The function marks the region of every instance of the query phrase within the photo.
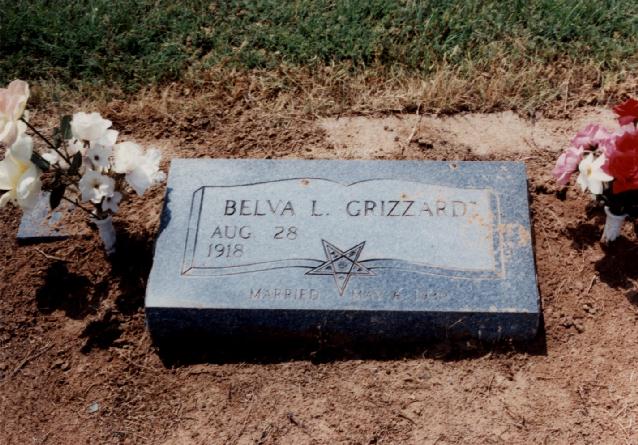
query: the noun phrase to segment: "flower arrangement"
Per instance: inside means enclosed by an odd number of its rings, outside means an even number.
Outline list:
[[[145,150],[134,142],[118,142],[118,131],[111,128],[112,123],[96,112],[89,113],[79,112],[69,116],[63,116],[51,139],[46,137],[29,123],[26,105],[30,94],[28,83],[15,79],[5,88],[0,88],[0,144],[6,145],[5,157],[0,163],[0,209],[10,202],[26,210],[33,207],[40,197],[42,190],[50,192],[50,206],[53,210],[65,199],[88,214],[97,227],[108,255],[114,252],[116,238],[111,216],[118,211],[120,203],[135,193],[142,196],[148,188],[165,180],[165,175],[159,168],[161,154],[155,147]],[[31,132],[48,146],[48,151],[41,154],[34,150],[34,140],[27,132]]]
[[[601,240],[606,243],[614,240],[619,236],[623,223],[628,216],[635,218],[638,214],[638,100],[630,99],[613,108],[620,127],[612,132],[597,124],[590,124],[575,135],[569,147],[560,155],[552,172],[559,184],[566,186],[574,172],[578,171],[576,182],[583,191],[589,191],[596,200],[604,204],[607,217]]]

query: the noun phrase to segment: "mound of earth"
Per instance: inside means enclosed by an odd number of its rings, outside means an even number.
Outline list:
[[[122,443],[185,444],[241,444],[406,443],[431,444],[478,443],[638,443],[637,411],[638,311],[637,278],[638,244],[633,227],[627,223],[621,238],[607,248],[599,244],[604,215],[585,194],[557,187],[549,174],[557,155],[575,131],[590,121],[611,121],[611,114],[601,109],[581,109],[569,120],[525,120],[512,113],[436,117],[411,114],[380,117],[342,117],[315,121],[293,120],[285,124],[246,112],[225,121],[192,122],[192,126],[169,125],[168,117],[155,114],[131,118],[122,104],[102,111],[119,128],[127,128],[127,137],[161,147],[165,170],[171,157],[224,157],[358,159],[522,160],[527,164],[537,270],[544,315],[544,332],[533,344],[488,346],[474,342],[429,344],[408,353],[364,360],[343,350],[338,356],[319,354],[306,360],[233,363],[166,363],[153,348],[144,325],[143,301],[164,190],[158,186],[146,199],[128,202],[115,219],[119,240],[117,256],[107,260],[95,233],[47,244],[17,245],[15,238],[21,212],[13,208],[1,211],[0,323],[0,442],[10,444]],[[44,117],[34,116],[36,123],[46,124]]]

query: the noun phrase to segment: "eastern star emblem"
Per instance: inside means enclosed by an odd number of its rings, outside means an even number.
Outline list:
[[[370,276],[375,274],[361,264],[358,259],[365,245],[365,241],[345,251],[341,250],[329,242],[322,240],[323,246],[327,260],[317,267],[307,272],[306,275],[333,275],[337,287],[340,295],[342,296],[352,275],[359,275]]]

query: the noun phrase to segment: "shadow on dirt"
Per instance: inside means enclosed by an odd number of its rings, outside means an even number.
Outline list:
[[[143,308],[146,284],[152,264],[154,234],[138,233],[132,234],[123,228],[118,230],[117,251],[110,259],[112,270],[112,274],[119,283],[118,287],[119,293],[115,300],[115,304],[119,312],[125,315],[133,315]]]
[[[85,342],[81,349],[81,353],[87,353],[94,349],[105,349],[113,345],[115,341],[119,339],[123,331],[121,327],[121,321],[108,309],[99,319],[90,321],[82,332],[81,337],[86,338]]]
[[[66,263],[61,261],[54,261],[46,271],[43,286],[36,291],[36,303],[39,311],[48,315],[56,310],[63,310],[67,316],[73,319],[83,319],[87,316],[97,312],[101,299],[108,293],[108,282],[102,282],[94,284],[86,277],[69,271]]]
[[[117,250],[115,254],[109,258],[111,266],[111,275],[118,283],[119,293],[115,299],[115,310],[108,309],[101,317],[88,323],[81,336],[87,338],[81,352],[87,353],[95,348],[102,349],[115,345],[123,333],[122,322],[125,317],[134,315],[143,308],[146,284],[152,262],[152,249],[154,237],[144,233],[133,234],[124,228],[118,228]]]
[[[638,244],[622,236],[603,248],[605,253],[604,257],[596,262],[595,267],[601,281],[615,288],[628,290],[633,288],[633,281],[638,278],[638,269],[636,266],[638,263]]]
[[[599,206],[594,203],[589,203],[585,211],[585,216],[589,222],[581,222],[575,226],[567,227],[565,230],[567,237],[572,240],[571,247],[577,251],[581,251],[596,243],[600,240],[605,222],[605,217],[604,210]]]
[[[635,306],[638,307],[638,291],[634,290],[633,290],[626,292],[625,296],[630,303]]]
[[[602,233],[602,227],[597,223],[581,223],[574,227],[567,227],[565,230],[568,238],[571,239],[571,247],[578,251],[584,250],[599,241]]]
[[[119,339],[123,331],[121,325],[125,317],[138,313],[143,308],[146,283],[152,263],[152,253],[154,236],[144,233],[131,234],[126,227],[117,227],[118,236],[116,253],[108,259],[111,269],[107,279],[95,284],[90,277],[71,272],[66,262],[58,261],[51,263],[45,273],[44,283],[36,292],[37,309],[42,313],[49,314],[56,310],[63,310],[66,316],[80,320],[93,316],[87,323],[81,336],[87,338],[81,351],[86,353],[95,348],[102,349],[110,347]],[[114,309],[100,310],[102,301],[109,296],[109,288],[113,289],[113,282],[119,291],[114,301]]]

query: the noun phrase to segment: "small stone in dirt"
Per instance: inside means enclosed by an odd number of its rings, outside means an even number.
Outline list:
[[[567,328],[569,328],[573,326],[573,320],[569,317],[563,317],[565,318],[561,318],[560,324],[564,327]]]
[[[68,370],[70,367],[69,362],[62,359],[59,359],[55,361],[54,362],[51,367],[52,369],[57,368],[58,368],[64,371]]]
[[[574,320],[573,325],[575,328],[579,333],[583,333],[585,329],[584,325],[581,320]]]
[[[99,410],[99,406],[98,402],[93,402],[92,404],[88,406],[87,411],[87,412],[91,414],[96,412]]]
[[[431,149],[435,147],[434,146],[433,142],[430,141],[425,139],[419,138],[417,141],[418,145],[423,148],[427,149]]]
[[[596,309],[590,303],[586,303],[584,304],[583,305],[583,310],[587,313],[591,315],[593,315],[596,313]]]

